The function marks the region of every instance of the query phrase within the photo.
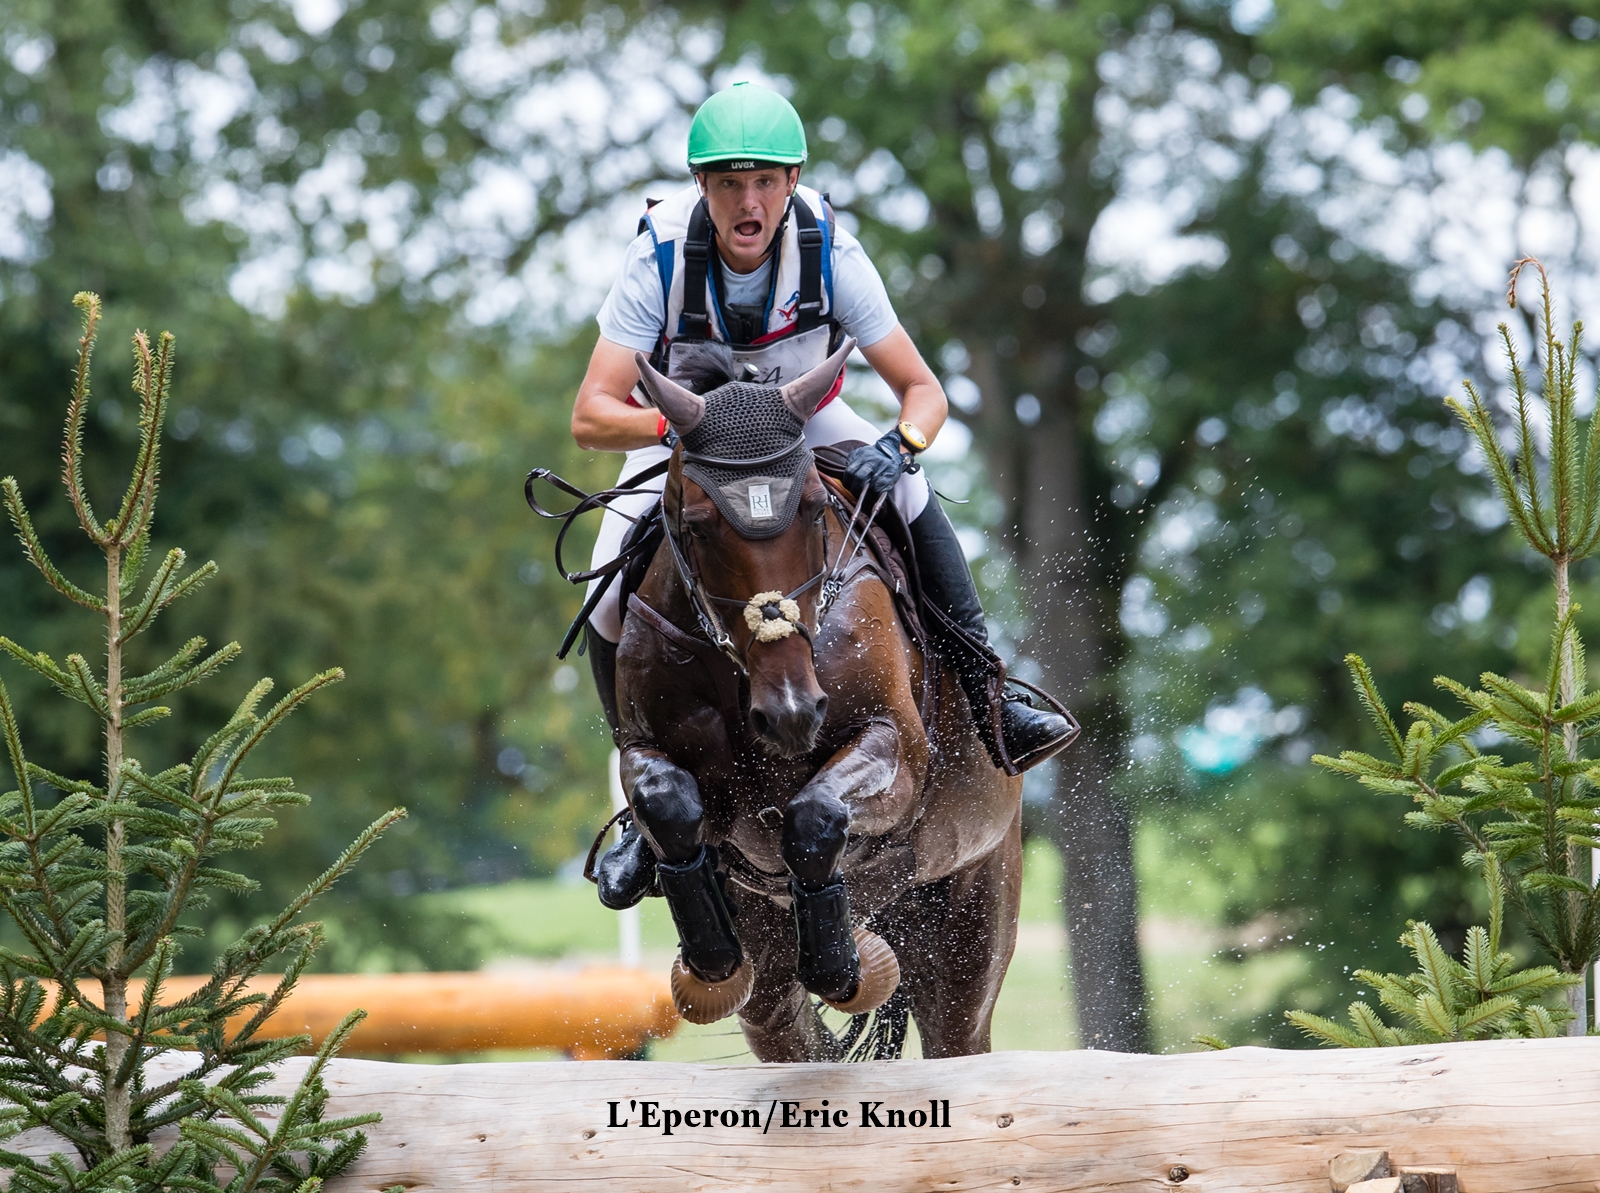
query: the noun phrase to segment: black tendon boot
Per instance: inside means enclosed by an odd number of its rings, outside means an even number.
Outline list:
[[[656,863],[659,880],[678,934],[684,963],[702,981],[713,983],[724,981],[738,969],[743,960],[742,950],[732,922],[732,911],[717,875],[710,848],[702,844],[695,859],[684,865],[675,865],[663,861]]]
[[[618,910],[634,906],[653,890],[656,884],[656,858],[629,815],[623,819],[621,838],[602,855],[594,869],[600,902],[608,908]],[[592,627],[585,627],[585,644],[599,697],[614,741],[618,735],[619,721],[615,679],[615,663],[618,647],[594,631]]]
[[[984,614],[959,540],[936,496],[931,495],[927,507],[909,526],[924,595],[976,642],[987,648],[988,638]],[[1000,722],[1007,753],[1018,770],[1026,770],[1069,745],[1075,733],[1070,721],[1053,711],[1037,709],[1020,697],[1008,695],[1003,699]],[[1003,765],[994,738],[990,712],[989,683],[994,670],[986,651],[976,651],[933,624],[929,628],[938,635],[972,708],[974,721],[996,767]]]
[[[791,877],[790,882],[797,936],[797,977],[806,990],[836,1004],[847,1002],[854,997],[860,984],[860,963],[851,928],[847,895],[841,874],[836,874],[816,891],[808,891],[798,878]]]

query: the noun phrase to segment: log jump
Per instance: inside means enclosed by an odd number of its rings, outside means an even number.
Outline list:
[[[365,1156],[326,1193],[370,1193],[402,1183],[409,1193],[500,1193],[593,1187],[643,1193],[766,1190],[788,1193],[976,1190],[1327,1193],[1330,1162],[1340,1153],[1385,1149],[1397,1165],[1455,1169],[1463,1193],[1593,1193],[1600,1174],[1600,1039],[1557,1039],[1317,1052],[1239,1048],[1220,1053],[1142,1056],[1098,1052],[1004,1053],[956,1059],[840,1065],[714,1066],[658,1063],[405,1065],[339,1059],[330,1073],[331,1114],[381,1110]]]
[[[318,1045],[353,1007],[369,1013],[348,1041],[346,1051],[359,1054],[464,1053],[495,1049],[559,1049],[577,1060],[617,1059],[637,1055],[650,1039],[670,1036],[680,1023],[665,976],[620,966],[516,972],[409,973],[302,976],[284,1005],[260,1030],[260,1037],[275,1039],[306,1033]],[[172,1002],[200,988],[206,977],[170,977],[164,985],[164,1001]],[[278,979],[267,974],[246,985],[249,992],[269,994]],[[143,982],[134,982],[129,996],[137,1005]],[[240,1015],[230,1025],[240,1027],[247,1016]]]

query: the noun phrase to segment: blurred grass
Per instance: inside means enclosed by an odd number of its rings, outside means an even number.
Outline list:
[[[1151,999],[1155,1047],[1161,1051],[1191,1050],[1196,1033],[1214,1033],[1238,1044],[1264,1041],[1266,1024],[1277,1022],[1284,1008],[1297,1005],[1295,988],[1310,975],[1309,959],[1292,947],[1242,955],[1227,945],[1218,891],[1195,889],[1204,868],[1173,847],[1156,826],[1147,826],[1140,834],[1138,853],[1144,897],[1142,939]],[[532,880],[420,896],[444,921],[483,935],[491,969],[555,962],[615,964],[618,948],[618,916],[600,906],[589,883]],[[1060,909],[1061,865],[1054,848],[1036,839],[1026,847],[1018,946],[993,1017],[993,1045],[996,1050],[1063,1050],[1076,1048],[1064,931]],[[695,1062],[754,1063],[734,1020],[706,1026],[683,1024],[673,1037],[651,1044],[652,1059]],[[665,972],[676,950],[676,936],[663,901],[649,898],[640,908],[644,967]],[[497,1052],[476,1059],[559,1059],[560,1053]]]

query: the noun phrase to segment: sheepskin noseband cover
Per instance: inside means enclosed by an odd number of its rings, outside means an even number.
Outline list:
[[[794,520],[813,457],[800,441],[804,422],[785,405],[779,388],[732,381],[705,394],[705,417],[682,441],[688,452],[729,460],[752,460],[769,456],[792,444],[794,449],[778,459],[752,468],[734,467],[695,461],[685,462],[682,473],[706,491],[718,509],[744,539],[760,540],[782,534]]]

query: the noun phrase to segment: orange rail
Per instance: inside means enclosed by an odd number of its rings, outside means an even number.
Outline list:
[[[418,973],[303,976],[284,1005],[259,1034],[270,1039],[308,1033],[318,1045],[346,1014],[358,1007],[369,1012],[345,1046],[346,1053],[389,1054],[438,1052],[457,1053],[497,1049],[561,1049],[578,1060],[623,1058],[639,1051],[648,1039],[671,1036],[679,1022],[665,976],[619,967],[596,967],[570,971]],[[164,1002],[174,1001],[200,987],[205,977],[173,977],[164,986]],[[276,983],[272,977],[260,977],[248,984],[250,992],[269,993]],[[143,983],[134,982],[129,1003],[136,1007]]]

